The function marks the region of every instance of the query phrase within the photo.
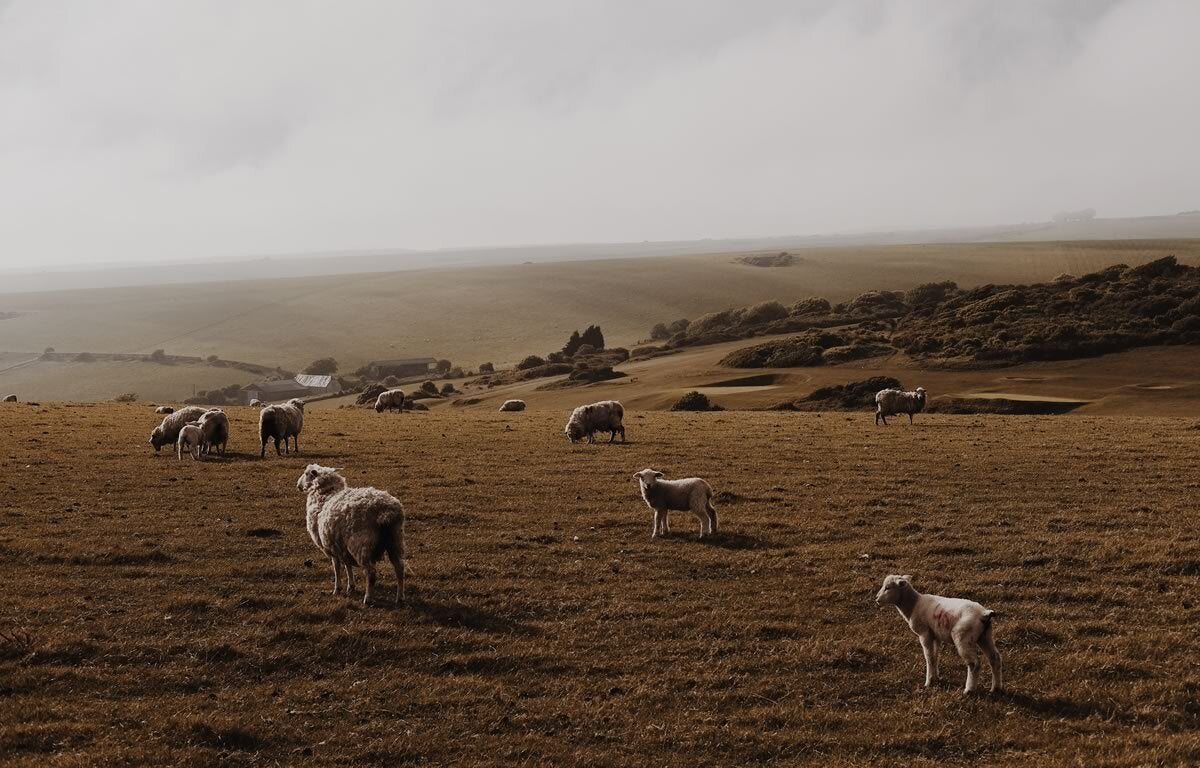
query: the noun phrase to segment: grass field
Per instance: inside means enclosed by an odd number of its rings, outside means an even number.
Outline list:
[[[245,384],[260,379],[253,374],[233,368],[202,365],[165,365],[147,362],[98,361],[89,363],[71,362],[50,362],[41,360],[0,373],[0,391],[18,393],[22,399],[51,401],[86,400],[108,400],[129,391],[148,401],[177,402],[199,390],[219,388],[232,384]]]
[[[293,279],[0,295],[0,310],[23,313],[0,323],[0,350],[37,353],[49,345],[61,351],[169,353],[221,357],[296,370],[319,357],[334,356],[348,372],[371,359],[435,355],[469,367],[487,361],[504,364],[561,347],[572,330],[599,322],[611,346],[628,345],[646,337],[654,324],[769,299],[790,301],[816,294],[838,302],[872,289],[905,289],[927,281],[957,280],[962,286],[1047,280],[1063,272],[1080,274],[1120,262],[1135,264],[1174,253],[1187,263],[1200,264],[1200,240],[1126,241],[1071,243],[1027,243],[819,248],[796,251],[802,262],[787,268],[763,268],[734,263],[734,254],[545,263]],[[131,374],[122,391],[179,386],[168,377],[157,385]],[[110,395],[81,381],[70,398],[97,399]],[[0,372],[0,390],[7,384]]]
[[[156,418],[145,405],[0,405],[0,560],[10,583],[0,610],[0,750],[6,765],[588,765],[1189,765],[1200,761],[1200,642],[1195,631],[1200,542],[1195,523],[1200,434],[1193,419],[920,416],[916,425],[873,429],[870,414],[629,412],[629,445],[569,445],[561,436],[564,412],[502,414],[457,410],[385,416],[359,410],[313,410],[296,457],[257,459],[253,410],[230,409],[234,430],[230,457],[198,463],[154,455],[144,441]],[[308,460],[345,468],[350,482],[388,488],[407,504],[411,576],[409,606],[399,610],[329,595],[329,571],[307,537],[296,479]],[[952,653],[942,655],[946,686],[925,692],[919,646],[895,612],[870,603],[884,574],[911,573],[921,589],[974,598],[1003,613],[995,628],[1010,691],[1000,696],[962,697],[963,666]],[[711,544],[695,541],[695,522],[677,515],[671,539],[650,540],[650,519],[630,474],[645,466],[708,477],[717,491],[723,531]]]

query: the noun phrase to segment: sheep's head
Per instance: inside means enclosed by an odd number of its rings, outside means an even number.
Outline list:
[[[161,426],[155,428],[152,432],[148,441],[154,448],[156,452],[160,451],[162,445],[166,443],[166,440]]]
[[[575,443],[584,437],[584,430],[582,424],[577,421],[573,420],[566,425],[565,432],[567,438],[571,443]]]
[[[317,464],[310,464],[297,480],[297,488],[301,491],[307,493],[313,490],[323,490],[327,491],[336,490],[346,487],[345,479],[339,474],[340,468],[325,467]]]
[[[288,404],[296,407],[303,411],[305,405],[305,401],[299,398],[294,398],[290,400],[289,399]]]
[[[902,594],[911,588],[911,575],[888,575],[885,579],[881,588],[874,599],[878,605],[895,605],[899,603]]]
[[[642,486],[649,486],[653,484],[658,480],[664,477],[664,473],[648,468],[634,474],[633,477],[638,480]]]
[[[926,390],[922,387],[918,387],[915,391],[918,397],[923,404],[926,399]]]
[[[382,412],[385,408],[382,397],[378,398],[374,407],[377,412]]]

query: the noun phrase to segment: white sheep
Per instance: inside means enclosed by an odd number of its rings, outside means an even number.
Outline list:
[[[208,409],[200,406],[188,406],[166,416],[158,427],[154,429],[148,442],[153,446],[156,452],[160,452],[161,446],[176,443],[180,430],[189,423],[198,421]]]
[[[163,405],[155,408],[155,414],[161,414],[166,415],[174,413],[175,409],[170,406]]]
[[[970,694],[975,690],[979,655],[981,648],[988,661],[992,674],[991,692],[997,692],[1003,689],[1001,657],[996,648],[993,635],[993,619],[996,613],[973,601],[919,593],[911,584],[911,575],[888,575],[875,599],[878,605],[894,605],[920,640],[926,664],[926,688],[939,679],[938,654],[941,645],[952,642],[967,665],[967,676],[964,692]]]
[[[877,408],[875,422],[877,426],[882,418],[885,427],[887,424],[886,417],[892,415],[907,414],[912,424],[914,414],[922,411],[926,403],[926,390],[919,386],[915,391],[907,392],[897,389],[885,389],[878,392],[875,399]]]
[[[264,458],[268,440],[273,440],[277,455],[282,455],[280,448],[280,440],[284,442],[284,448],[290,452],[288,441],[293,438],[295,445],[295,451],[298,452],[298,436],[302,431],[304,415],[304,401],[297,398],[282,404],[269,405],[260,411],[259,430],[261,445],[260,458]]]
[[[647,468],[633,475],[639,482],[643,498],[654,513],[653,519],[652,538],[669,534],[669,511],[690,511],[700,522],[700,539],[713,535],[717,530],[717,512],[711,501],[713,494],[711,486],[703,479],[694,477],[675,480],[665,480],[662,472]]]
[[[211,453],[215,447],[220,455],[224,455],[230,432],[228,417],[221,409],[211,409],[201,416],[198,422],[203,438],[203,453]]]
[[[511,399],[505,401],[499,408],[499,412],[517,412],[525,410],[526,404],[523,400],[515,399]]]
[[[574,443],[585,437],[589,443],[593,443],[595,432],[611,432],[609,443],[614,441],[619,432],[622,442],[625,442],[625,430],[623,426],[624,409],[620,401],[610,400],[576,407],[570,417],[564,431],[570,442]]]
[[[254,407],[261,407],[265,405],[265,403],[257,398],[252,398],[249,403],[249,406]]]
[[[392,410],[403,411],[406,396],[403,390],[399,389],[391,389],[380,393],[377,398],[374,407],[377,413],[386,410]]]
[[[3,402],[18,402],[18,398],[17,398],[16,394],[10,394],[3,397]]]
[[[193,422],[183,426],[179,432],[177,440],[177,457],[180,461],[185,451],[192,455],[193,460],[199,460],[204,440],[200,424]]]
[[[330,559],[334,573],[334,595],[340,591],[340,570],[345,567],[347,596],[355,587],[352,568],[361,566],[366,572],[366,586],[363,605],[370,603],[376,578],[374,563],[386,553],[394,569],[398,581],[395,602],[399,606],[404,600],[404,530],[405,512],[402,504],[390,494],[370,487],[348,488],[345,478],[335,469],[311,463],[297,481],[298,489],[307,494],[306,515],[308,531],[315,545]]]

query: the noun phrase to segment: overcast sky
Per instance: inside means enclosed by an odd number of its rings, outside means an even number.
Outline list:
[[[1200,1],[1180,0],[845,2],[653,0],[490,0],[446,2],[255,0],[0,0],[0,264],[7,266],[199,258],[326,250],[780,235],[1045,220],[1058,210],[1094,207],[1104,216],[1156,214],[1200,207]]]

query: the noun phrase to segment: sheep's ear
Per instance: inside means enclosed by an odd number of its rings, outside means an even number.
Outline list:
[[[653,476],[657,479],[661,479],[665,477],[664,473],[663,472],[655,471]]]
[[[899,581],[906,584],[910,582],[913,576],[910,575],[902,575],[899,577]]]

